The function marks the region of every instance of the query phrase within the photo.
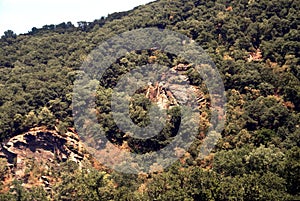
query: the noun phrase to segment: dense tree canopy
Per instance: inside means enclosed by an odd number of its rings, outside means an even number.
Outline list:
[[[4,182],[0,186],[0,200],[237,200],[296,200],[300,198],[299,183],[300,110],[299,17],[300,4],[296,0],[239,0],[235,1],[223,0],[209,1],[193,0],[159,0],[130,11],[112,14],[92,22],[79,21],[77,27],[69,22],[56,25],[46,25],[41,28],[34,27],[26,34],[17,35],[11,30],[6,31],[0,40],[0,142],[34,127],[44,125],[50,128],[58,128],[61,133],[73,125],[72,109],[73,85],[76,78],[84,73],[79,68],[94,48],[101,42],[122,32],[139,28],[154,27],[169,29],[184,34],[202,46],[213,60],[221,75],[225,86],[227,101],[226,125],[221,138],[212,153],[203,159],[197,158],[211,112],[208,107],[201,109],[201,124],[197,138],[183,158],[164,171],[145,175],[126,175],[111,171],[102,172],[90,167],[77,168],[76,164],[63,163],[54,177],[61,178],[49,193],[40,187],[27,189],[22,186],[22,181],[15,180],[10,189],[6,188],[8,168],[4,167],[5,161],[0,160],[0,177]],[[180,109],[175,107],[168,111],[170,118],[164,130],[156,137],[144,140],[137,140],[127,136],[119,130],[112,117],[110,102],[112,90],[121,75],[139,66],[149,63],[157,63],[169,68],[185,62],[179,58],[166,52],[154,50],[141,50],[129,53],[118,59],[104,75],[96,94],[96,109],[90,112],[95,112],[107,138],[116,145],[137,153],[144,153],[159,150],[171,141],[176,134],[180,120]],[[130,109],[130,116],[137,125],[144,126],[149,122],[148,113],[150,102],[142,93],[135,93]],[[185,72],[191,84],[198,87],[206,94],[206,87],[192,68]],[[88,127],[88,122],[80,121],[89,129],[98,129]],[[88,103],[80,102],[75,107]],[[81,96],[86,95],[83,88]],[[204,96],[208,103],[210,98]]]

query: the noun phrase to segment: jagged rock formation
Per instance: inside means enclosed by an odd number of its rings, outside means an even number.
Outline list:
[[[162,83],[158,83],[158,82],[153,86],[151,82],[150,84],[149,82],[148,87],[146,91],[146,97],[152,101],[152,102],[156,102],[158,106],[162,109],[169,109],[170,107],[178,105],[178,104],[171,91],[167,90],[163,85]]]
[[[166,81],[157,82],[153,85],[152,83],[148,83],[148,85],[145,91],[145,96],[153,102],[154,102],[162,109],[169,109],[175,106],[188,104],[187,103],[192,100],[196,100],[199,104],[199,108],[206,104],[206,100],[202,91],[198,87],[188,84],[188,80],[189,80],[188,76],[184,74],[191,66],[191,65],[182,64],[178,64],[172,68],[169,74],[164,74],[161,79]],[[178,80],[171,80],[176,79]]]
[[[27,158],[33,159],[36,161],[63,161],[70,160],[80,164],[85,157],[83,145],[80,141],[78,136],[73,129],[68,129],[67,133],[61,134],[55,130],[49,130],[44,127],[38,127],[34,128],[23,134],[18,135],[12,138],[7,142],[1,145],[0,150],[0,158],[6,158],[9,164],[8,165],[16,169],[21,169],[25,166],[25,162]]]
[[[66,133],[61,133],[56,129],[47,129],[47,127],[37,127],[31,129],[27,132],[16,136],[1,144],[0,149],[0,159],[3,158],[8,168],[3,178],[2,184],[6,190],[13,187],[12,181],[17,180],[22,181],[22,186],[25,188],[30,189],[35,186],[42,186],[44,190],[52,194],[53,192],[53,188],[57,183],[61,181],[60,174],[66,164],[72,164],[71,160],[76,163],[75,167],[80,169],[86,167],[94,167],[98,169],[102,167],[85,149],[76,132],[73,128],[68,128]],[[66,161],[68,163],[60,163]]]

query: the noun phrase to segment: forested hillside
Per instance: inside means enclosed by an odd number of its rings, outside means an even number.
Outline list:
[[[203,159],[197,158],[203,139],[203,134],[208,126],[205,122],[210,118],[209,101],[202,82],[195,74],[192,67],[183,73],[192,85],[203,92],[205,103],[201,111],[203,124],[195,141],[184,156],[169,168],[155,173],[134,175],[119,173],[108,169],[95,162],[84,166],[71,161],[56,161],[59,165],[43,170],[34,160],[29,164],[24,177],[20,178],[15,177],[14,167],[6,166],[7,160],[0,157],[0,200],[250,200],[300,200],[300,81],[299,42],[300,3],[296,0],[209,0],[205,1],[193,0],[159,0],[126,12],[115,13],[92,22],[80,22],[75,26],[69,22],[56,25],[46,25],[39,29],[34,27],[26,34],[15,35],[11,30],[6,31],[0,40],[0,137],[3,146],[10,138],[26,132],[35,127],[45,127],[51,130],[55,129],[63,136],[74,124],[72,112],[73,85],[77,75],[81,73],[80,67],[91,51],[103,41],[123,32],[140,28],[156,27],[162,29],[168,29],[185,35],[200,45],[211,57],[220,73],[224,83],[227,101],[226,123],[220,139],[211,154]],[[180,123],[178,117],[179,109],[175,107],[169,110],[170,122],[159,136],[151,140],[136,140],[127,136],[116,127],[109,107],[111,92],[118,75],[131,70],[134,66],[149,63],[158,63],[170,68],[177,67],[185,63],[173,55],[152,49],[128,53],[113,64],[111,72],[107,72],[106,77],[96,94],[97,117],[107,136],[115,145],[136,153],[144,153],[159,150],[172,140]],[[135,95],[136,102],[130,107],[131,117],[138,125],[147,125],[147,112],[150,102],[144,89]],[[35,178],[34,174],[51,178],[55,178],[48,189],[39,183],[28,186],[28,178]]]

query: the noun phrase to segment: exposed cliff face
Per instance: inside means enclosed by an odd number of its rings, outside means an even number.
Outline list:
[[[200,108],[207,103],[204,97],[204,93],[197,87],[189,84],[188,81],[189,79],[186,73],[189,68],[191,68],[191,65],[179,64],[171,69],[169,73],[165,74],[161,77],[162,82],[157,82],[153,85],[152,83],[148,83],[148,86],[144,92],[146,97],[152,101],[150,102],[154,102],[162,109],[169,109],[175,106],[183,105],[187,104],[191,100],[196,99],[199,104],[199,108]],[[192,93],[196,97],[190,97]],[[178,80],[171,80],[175,78]]]
[[[4,144],[2,144],[0,152],[0,157],[6,158],[8,162],[13,165],[18,167],[19,163],[25,158],[31,158],[37,160],[52,160],[65,161],[68,159],[78,163],[84,158],[83,145],[80,141],[76,133],[71,132],[71,130],[62,135],[55,130],[48,130],[43,127],[39,127],[32,129],[25,133],[14,137]]]
[[[31,163],[37,164],[44,169],[48,169],[53,166],[57,166],[61,162],[69,160],[75,162],[81,166],[83,161],[88,155],[85,151],[81,142],[78,136],[73,129],[69,129],[65,134],[61,134],[55,130],[49,130],[44,127],[38,127],[34,128],[23,134],[18,135],[12,138],[7,142],[1,145],[0,150],[0,158],[4,158],[6,159],[11,172],[15,178],[24,180],[27,176],[26,170],[30,169]],[[39,180],[40,180],[44,177],[42,171]],[[44,183],[43,178],[41,183]]]

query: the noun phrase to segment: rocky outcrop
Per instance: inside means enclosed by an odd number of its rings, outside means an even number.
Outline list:
[[[150,84],[149,82],[148,87],[146,90],[146,97],[152,101],[153,102],[157,103],[158,107],[162,109],[168,109],[172,107],[173,106],[177,106],[178,104],[171,91],[165,88],[162,83],[158,83],[158,82],[153,86],[151,82]]]
[[[70,160],[80,164],[80,162],[85,158],[83,145],[80,141],[78,136],[73,129],[68,129],[67,133],[61,134],[55,130],[49,130],[44,127],[38,127],[34,128],[23,134],[18,135],[12,138],[7,142],[2,144],[0,148],[0,158],[6,158],[10,166],[12,166],[18,169],[25,165],[24,162],[27,158],[33,159],[36,161],[63,161]]]
[[[183,105],[187,105],[195,103],[198,107],[200,109],[206,106],[207,102],[204,94],[199,87],[189,84],[189,79],[186,73],[192,66],[191,64],[187,64],[179,63],[179,64],[171,68],[170,71],[163,73],[161,77],[161,80],[154,83],[149,82],[147,86],[144,91],[146,97],[152,102],[157,104],[160,109],[170,109],[175,106]]]

